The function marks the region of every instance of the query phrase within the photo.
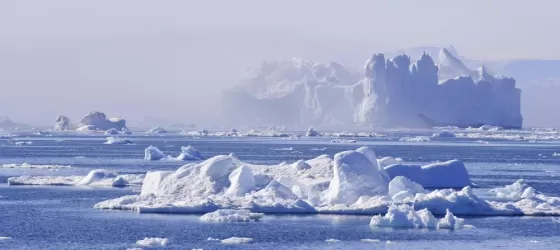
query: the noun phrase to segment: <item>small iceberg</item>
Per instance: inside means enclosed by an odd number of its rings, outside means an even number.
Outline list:
[[[320,135],[313,127],[311,127],[307,130],[306,135],[308,137],[316,137]]]
[[[190,145],[189,145],[186,147],[182,146],[181,149],[181,154],[176,158],[177,160],[190,161],[202,160],[203,159],[202,155],[197,149]]]
[[[252,222],[259,221],[263,217],[263,213],[252,213],[251,211],[243,209],[218,209],[216,212],[207,213],[200,217],[200,220],[210,222]]]
[[[406,228],[416,228],[439,229],[459,229],[463,227],[463,219],[455,217],[448,209],[444,218],[438,220],[434,216],[428,209],[423,209],[416,212],[413,207],[405,204],[402,205],[390,205],[388,212],[384,215],[377,215],[373,216],[370,222],[370,226],[381,227]]]
[[[167,133],[167,131],[161,127],[159,126],[155,126],[157,127],[152,128],[145,132],[151,134],[156,134]]]
[[[144,159],[147,160],[153,161],[154,160],[160,160],[164,158],[165,157],[162,151],[161,151],[156,147],[150,145],[149,147],[145,149],[145,154]]]

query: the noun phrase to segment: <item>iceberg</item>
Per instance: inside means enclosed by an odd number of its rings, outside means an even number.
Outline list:
[[[179,160],[187,161],[192,160],[202,160],[203,158],[201,154],[197,149],[190,145],[186,146],[188,147],[181,147],[181,154],[176,158]]]
[[[71,130],[73,127],[72,123],[71,125],[71,121],[68,117],[61,115],[56,118],[55,125],[53,129],[55,131],[64,131]]]
[[[259,221],[263,217],[263,213],[252,213],[251,211],[243,209],[219,209],[214,212],[207,213],[200,217],[200,220],[204,221],[213,222],[250,222]]]
[[[84,116],[81,121],[78,127],[78,131],[95,131],[97,130],[106,131],[112,128],[116,129],[118,131],[128,130],[126,126],[126,121],[121,118],[107,118],[105,114],[97,111],[93,111]]]
[[[452,160],[450,161],[430,164],[423,166],[416,165],[398,164],[388,165],[385,169],[391,179],[392,179],[398,176],[403,176],[419,184],[425,188],[461,188],[472,184],[468,173],[463,163],[457,160]]]
[[[145,149],[145,154],[144,159],[147,160],[160,160],[164,158],[165,157],[162,151],[161,151],[156,147],[150,145],[150,146]]]
[[[309,127],[309,128],[306,133],[306,136],[309,137],[315,137],[320,135],[313,127]]]
[[[403,127],[422,128],[438,126],[477,127],[483,125],[500,126],[506,128],[521,128],[523,120],[521,113],[521,92],[514,79],[491,74],[485,67],[475,70],[468,68],[455,53],[443,48],[439,54],[439,65],[428,53],[423,53],[417,61],[412,61],[410,57],[403,54],[388,58],[383,54],[375,54],[367,60],[362,74],[356,73],[335,62],[324,64],[302,59],[280,62],[263,62],[261,66],[255,69],[237,86],[223,94],[222,99],[225,115],[233,124],[245,124],[249,121],[265,124],[284,123],[302,125],[319,124],[328,125],[351,124],[364,124],[379,127]]]
[[[159,126],[157,126],[152,128],[147,131],[146,132],[146,133],[153,134],[167,133],[167,131],[161,127]]]

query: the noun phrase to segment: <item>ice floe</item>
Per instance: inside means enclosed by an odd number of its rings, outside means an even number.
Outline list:
[[[107,141],[103,144],[122,144],[126,145],[129,144],[133,144],[133,142],[127,139],[122,138],[118,137],[107,137],[106,139]]]
[[[444,217],[444,218],[438,220],[434,216],[428,209],[424,209],[415,211],[413,207],[409,205],[404,204],[402,205],[391,205],[385,215],[377,215],[373,216],[370,222],[370,226],[381,227],[406,228],[417,228],[440,229],[459,229],[463,228],[464,219],[455,217],[448,209]]]
[[[39,165],[24,163],[20,164],[2,164],[1,163],[0,168],[20,169],[49,169],[53,170],[58,169],[66,169],[71,168],[71,166],[57,165]]]
[[[334,158],[324,155],[305,161],[300,161],[290,164],[285,163],[277,165],[256,165],[244,162],[233,156],[219,155],[200,162],[186,164],[175,171],[150,171],[146,174],[140,194],[129,195],[96,203],[95,207],[101,209],[114,209],[133,210],[142,213],[207,213],[222,209],[244,209],[254,213],[319,213],[342,214],[385,214],[391,206],[405,204],[413,206],[415,210],[425,209],[435,215],[446,215],[448,211],[456,215],[560,215],[560,198],[546,196],[522,184],[515,184],[523,188],[505,186],[505,190],[496,190],[485,195],[477,196],[470,186],[470,177],[463,164],[458,161],[441,162],[427,165],[423,167],[398,164],[382,168],[386,162],[399,162],[393,158],[377,161],[372,148],[362,148],[355,151],[346,151],[335,154]],[[384,177],[382,170],[386,170],[389,178]],[[439,189],[427,191],[427,187]],[[521,195],[511,195],[514,191]]]
[[[244,209],[219,209],[213,212],[207,213],[200,217],[201,221],[218,222],[250,222],[259,221],[263,217],[263,213],[252,213],[251,211]]]
[[[116,172],[100,169],[96,170],[92,170],[85,176],[31,176],[27,175],[8,178],[8,185],[48,185],[71,186],[107,186],[120,187],[132,185],[141,185],[145,176],[144,174],[117,174]]]
[[[241,237],[232,237],[225,239],[221,240],[221,243],[224,244],[230,245],[235,244],[246,244],[251,243],[253,242],[253,238]]]
[[[151,238],[147,237],[145,238],[137,241],[136,244],[136,245],[146,247],[164,247],[168,245],[169,244],[169,240],[166,238]]]
[[[12,237],[4,236],[0,236],[0,241],[7,241],[12,240]]]

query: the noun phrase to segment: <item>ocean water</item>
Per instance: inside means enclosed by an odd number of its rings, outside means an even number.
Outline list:
[[[252,223],[217,223],[201,222],[198,215],[139,214],[128,211],[97,210],[92,207],[97,202],[138,192],[139,187],[114,188],[40,186],[9,186],[4,183],[0,185],[0,236],[9,236],[12,240],[0,240],[0,249],[123,249],[136,247],[135,242],[146,237],[164,237],[170,240],[169,249],[465,249],[560,249],[560,224],[551,217],[466,217],[466,223],[477,228],[452,231],[445,230],[391,229],[373,228],[369,226],[370,216],[332,215],[266,215],[261,221]],[[535,143],[501,140],[482,144],[472,140],[449,139],[422,143],[399,142],[395,140],[361,139],[356,143],[332,143],[328,138],[318,138],[294,140],[283,138],[189,138],[177,135],[155,136],[136,135],[129,138],[134,145],[105,145],[105,137],[97,136],[28,136],[16,138],[21,141],[31,141],[30,145],[19,146],[9,139],[0,139],[0,164],[23,163],[50,165],[71,165],[70,169],[20,169],[0,168],[0,180],[19,175],[84,175],[91,169],[112,169],[127,173],[143,173],[149,170],[174,170],[185,162],[167,161],[152,162],[143,160],[144,149],[150,145],[156,146],[166,154],[177,156],[181,146],[193,145],[206,156],[234,153],[242,160],[253,163],[274,164],[312,158],[322,154],[332,155],[343,150],[354,149],[362,145],[374,145],[378,156],[402,157],[407,162],[426,163],[440,160],[459,159],[465,162],[473,181],[482,189],[506,185],[522,178],[539,191],[554,196],[560,196],[560,157],[554,155],[560,151],[560,142]],[[236,236],[253,238],[253,244],[227,245],[207,238],[223,239]],[[379,242],[363,241],[362,239],[375,239]]]

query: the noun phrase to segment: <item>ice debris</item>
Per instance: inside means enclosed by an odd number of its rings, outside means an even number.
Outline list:
[[[416,212],[413,207],[409,205],[404,204],[402,205],[391,205],[385,215],[377,215],[373,216],[370,222],[370,226],[382,227],[405,228],[417,228],[440,229],[459,229],[463,227],[463,219],[455,217],[449,210],[447,210],[444,218],[438,220],[434,216],[428,209],[423,209]]]
[[[133,144],[133,142],[127,139],[116,137],[107,137],[106,139],[107,141],[103,144],[120,144],[124,145]]]

